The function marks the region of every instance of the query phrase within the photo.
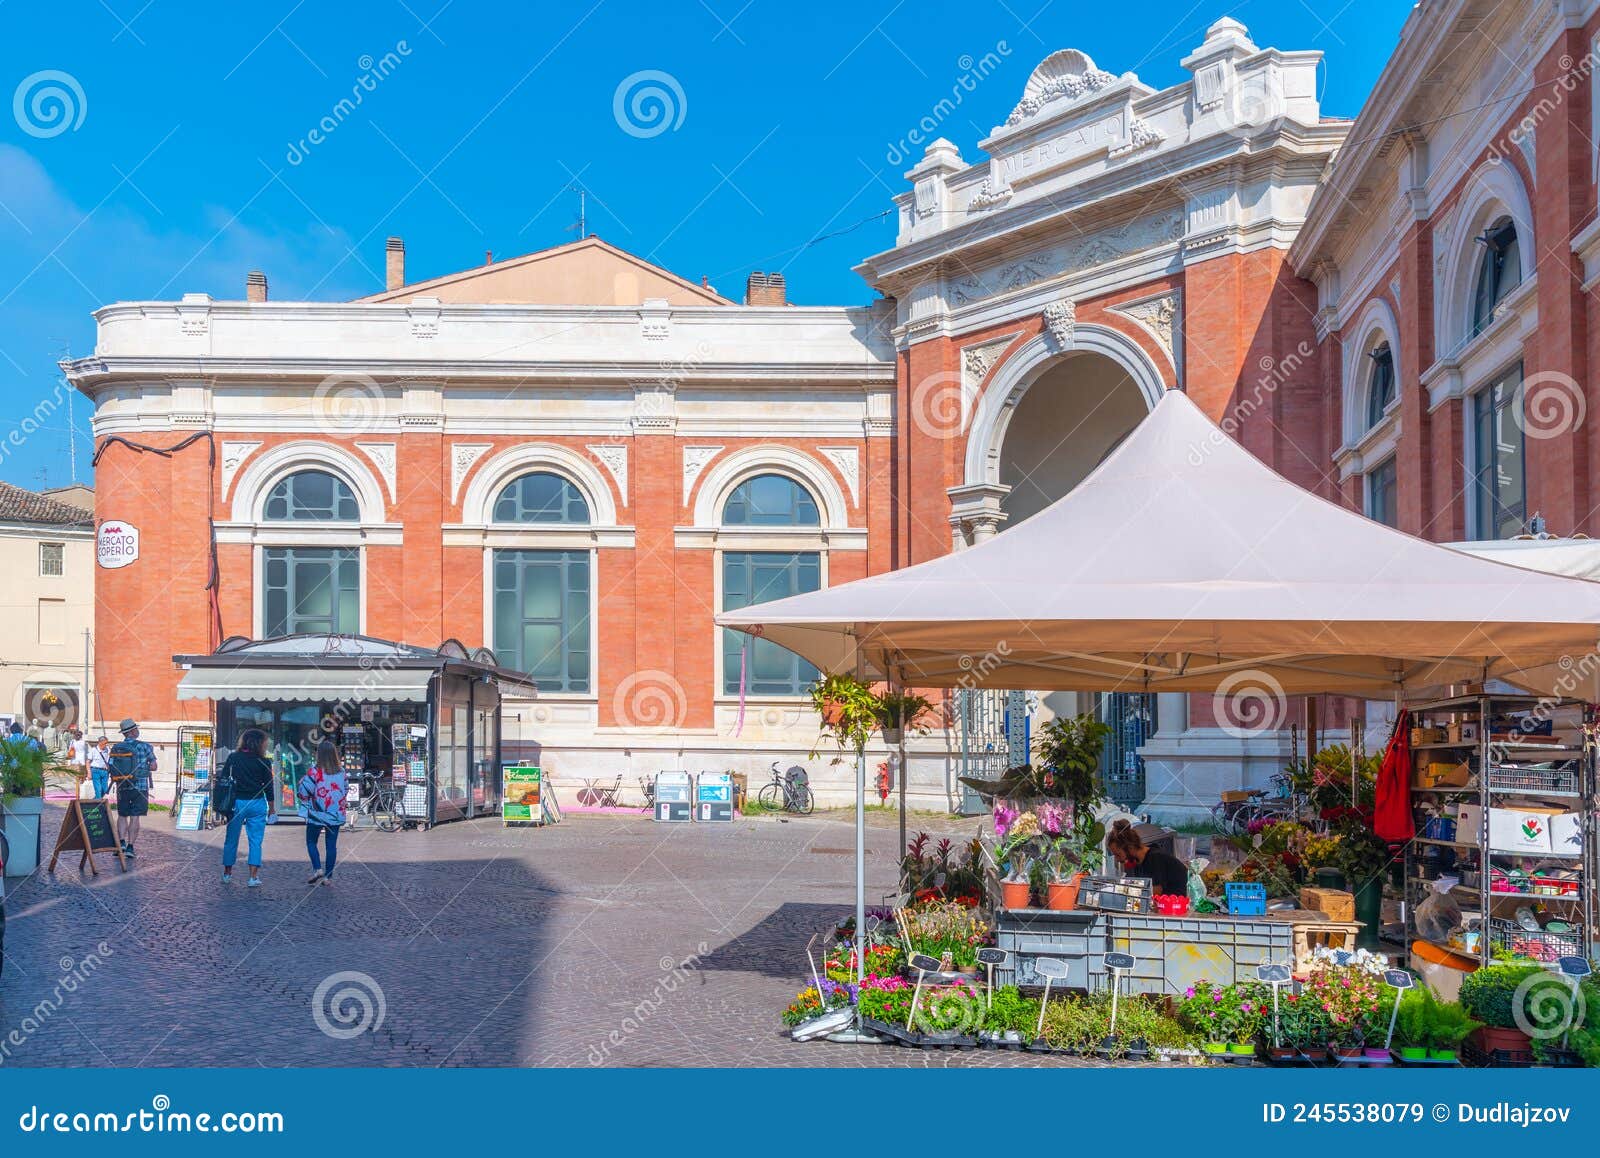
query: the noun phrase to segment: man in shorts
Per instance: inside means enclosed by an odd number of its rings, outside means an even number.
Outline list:
[[[118,834],[124,856],[130,858],[135,855],[134,844],[138,835],[141,818],[147,814],[156,762],[154,748],[139,738],[137,722],[130,718],[121,722],[122,741],[112,746],[110,755],[111,777],[117,789]]]

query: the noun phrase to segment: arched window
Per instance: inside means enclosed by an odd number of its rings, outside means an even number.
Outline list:
[[[359,507],[353,491],[343,480],[325,471],[309,469],[290,474],[274,485],[267,497],[263,510],[263,518],[269,521],[359,522]]]
[[[268,637],[305,633],[355,634],[360,631],[360,556],[358,547],[300,546],[270,546],[262,550],[262,635]],[[361,517],[354,492],[345,481],[326,471],[309,469],[293,473],[278,481],[268,493],[261,515],[265,521],[296,523],[356,523]]]
[[[590,624],[592,557],[589,549],[516,549],[493,551],[493,637],[495,650],[502,663],[531,675],[541,692],[586,694],[591,688],[591,637]],[[504,487],[495,500],[491,516],[496,524],[587,525],[591,520],[589,505],[577,487],[564,477],[546,471],[522,475]]]
[[[1396,389],[1394,361],[1392,351],[1388,343],[1383,342],[1371,352],[1372,366],[1369,378],[1367,402],[1367,426],[1369,430],[1381,421],[1388,407],[1395,398]]]
[[[1474,296],[1472,335],[1480,333],[1493,321],[1497,307],[1520,284],[1521,278],[1520,248],[1515,226],[1510,217],[1500,217],[1476,241],[1484,248],[1480,259]]]
[[[591,520],[588,504],[576,486],[559,475],[543,472],[525,474],[512,481],[499,494],[493,507],[493,521],[498,523],[588,524]]]
[[[722,556],[723,610],[733,610],[819,589],[822,557],[818,551],[724,551]],[[744,690],[757,697],[802,695],[818,674],[817,669],[799,656],[765,639],[726,629],[723,634],[724,695],[740,694],[742,669]],[[757,475],[737,486],[724,505],[721,522],[727,527],[804,527],[821,525],[816,499],[804,487],[783,475]]]
[[[820,522],[818,507],[812,495],[798,483],[784,475],[762,474],[749,479],[738,486],[727,500],[721,517],[725,526],[819,526]]]

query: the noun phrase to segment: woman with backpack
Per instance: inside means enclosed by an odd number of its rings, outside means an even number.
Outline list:
[[[338,833],[346,819],[347,775],[341,767],[336,747],[330,739],[323,739],[318,746],[314,764],[297,785],[297,798],[306,823],[306,844],[312,871],[306,883],[331,885],[337,858]],[[318,843],[319,835],[325,841],[326,865],[319,857]]]
[[[271,761],[265,756],[266,736],[262,730],[248,729],[240,736],[238,748],[227,757],[220,774],[217,789],[226,794],[231,787],[231,808],[218,808],[219,815],[226,815],[227,823],[222,859],[222,883],[231,884],[241,829],[248,837],[248,887],[255,888],[261,885],[259,874],[267,818],[272,808],[273,772]]]

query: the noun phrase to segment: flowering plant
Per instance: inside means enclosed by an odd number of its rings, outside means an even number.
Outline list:
[[[856,976],[857,958],[854,946],[844,945],[833,950],[826,958],[824,970],[827,977],[838,982],[852,982]],[[901,956],[899,948],[892,944],[870,944],[866,946],[865,969],[866,974],[891,974],[900,966]]]
[[[823,979],[818,986],[814,985],[802,990],[784,1012],[782,1018],[784,1025],[792,1027],[835,1008],[855,1003],[857,996],[856,987]]]
[[[1241,1044],[1253,1041],[1271,1011],[1270,997],[1256,984],[1248,983],[1226,986],[1203,982],[1198,986],[1186,988],[1184,1000],[1179,1004],[1179,1013],[1188,1025],[1213,1043],[1237,1042]]]
[[[1333,965],[1314,969],[1303,990],[1303,999],[1308,998],[1318,1004],[1327,1019],[1331,1044],[1347,1047],[1359,1047],[1368,1039],[1382,1012],[1383,985],[1378,975],[1358,965]]]
[[[923,953],[941,959],[948,953],[952,965],[957,968],[970,968],[976,965],[976,949],[988,941],[990,929],[968,906],[958,901],[935,900],[912,906],[902,912],[910,953]]]

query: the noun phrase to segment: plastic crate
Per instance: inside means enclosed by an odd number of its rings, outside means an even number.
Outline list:
[[[1102,972],[1107,933],[1106,923],[1097,912],[1034,910],[1025,915],[1018,911],[1005,911],[996,917],[996,946],[1010,954],[1009,962],[995,970],[996,986],[1015,985],[1024,988],[1042,988],[1045,980],[1035,972],[1034,962],[1042,956],[1063,960],[1069,969],[1067,979],[1052,981],[1052,989],[1090,987],[1091,979]]]
[[[1266,890],[1264,884],[1249,882],[1226,882],[1225,887],[1226,903],[1229,913],[1238,916],[1260,916],[1266,913]]]
[[[1106,911],[1147,914],[1153,912],[1153,881],[1147,878],[1117,878],[1087,877],[1081,884],[1077,903],[1080,908]]]
[[[1489,774],[1489,789],[1501,791],[1525,791],[1536,794],[1542,792],[1575,796],[1578,792],[1580,772],[1576,761],[1566,761],[1562,767],[1553,767],[1548,764],[1532,765],[1501,764],[1493,767]]]
[[[1453,817],[1432,816],[1424,823],[1420,836],[1426,839],[1449,841],[1455,840],[1456,832],[1456,821]]]
[[[1552,962],[1563,956],[1584,956],[1582,932],[1578,930],[1565,934],[1525,930],[1514,921],[1495,918],[1490,920],[1490,943],[1493,948],[1504,948],[1520,956],[1547,963]]]
[[[1136,966],[1128,975],[1130,992],[1181,996],[1187,988],[1208,980],[1223,985],[1255,980],[1257,966],[1264,963],[1288,964],[1294,957],[1294,925],[1254,918],[1192,916],[1166,917],[1111,913],[1105,916],[1108,928],[1107,950],[1132,954]]]

